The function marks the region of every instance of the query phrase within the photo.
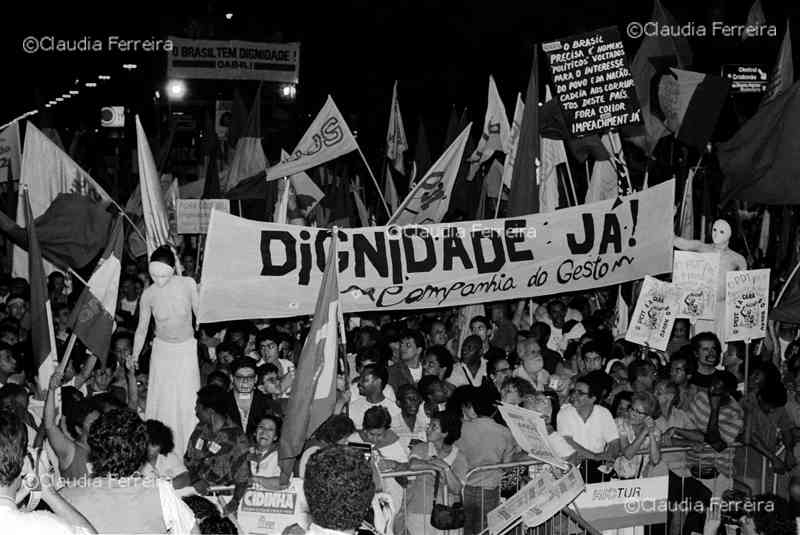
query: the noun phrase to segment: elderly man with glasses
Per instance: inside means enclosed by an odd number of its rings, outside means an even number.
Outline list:
[[[253,435],[256,427],[263,416],[267,414],[282,416],[281,404],[278,400],[256,388],[257,380],[256,364],[254,360],[248,357],[243,357],[236,360],[231,366],[233,390],[230,394],[231,417],[249,437]]]

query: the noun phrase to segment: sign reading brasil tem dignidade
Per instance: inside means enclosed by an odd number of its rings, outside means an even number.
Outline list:
[[[422,309],[537,296],[595,288],[672,271],[672,231],[674,180],[629,196],[546,213],[505,219],[425,225],[391,226],[338,229],[337,236],[339,283],[343,312]],[[214,211],[209,225],[200,293],[200,322],[209,322],[258,317],[286,317],[313,313],[332,231],[327,229],[257,222]]]

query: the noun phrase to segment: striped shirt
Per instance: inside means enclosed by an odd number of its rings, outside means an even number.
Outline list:
[[[722,440],[729,445],[736,441],[743,429],[744,423],[744,413],[739,404],[731,398],[726,405],[721,406],[719,410],[718,427]],[[705,466],[712,465],[722,474],[729,477],[731,476],[734,448],[727,447],[719,453],[708,446],[698,453],[691,449],[687,453],[687,466]],[[706,391],[700,389],[695,396],[689,410],[689,421],[691,425],[690,429],[694,429],[706,433],[711,413],[710,399]]]

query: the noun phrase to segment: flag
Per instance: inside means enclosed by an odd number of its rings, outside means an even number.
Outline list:
[[[220,184],[223,191],[233,188],[241,181],[266,169],[269,164],[264,153],[261,141],[261,85],[259,85],[249,117],[246,130],[238,140],[228,173],[224,181]]]
[[[763,257],[766,257],[768,250],[769,243],[770,219],[770,211],[766,207],[762,216],[761,225],[759,235],[758,248],[761,252]]]
[[[627,334],[629,321],[629,308],[622,295],[622,286],[618,285],[618,293],[615,311],[615,317],[614,324],[612,328],[612,335],[615,340],[622,338]]]
[[[521,93],[517,94],[514,114],[511,126],[508,145],[505,150],[506,156],[503,168],[502,181],[503,188],[511,188],[512,173],[517,152],[520,132],[524,109],[524,103],[522,102]]]
[[[338,355],[337,336],[337,329],[342,332],[338,279],[338,260],[335,229],[329,244],[325,271],[323,275],[315,310],[309,332],[300,355],[290,397],[285,412],[286,416],[279,443],[279,457],[282,462],[282,468],[288,466],[288,470],[282,470],[283,477],[288,478],[295,457],[299,456],[306,441],[326,419],[333,414],[336,398],[337,360]]]
[[[370,219],[369,214],[356,186],[351,183],[350,186],[358,213],[361,226],[364,227],[370,226]]]
[[[511,189],[508,212],[510,217],[521,216],[537,212],[539,208],[538,174],[539,154],[539,111],[538,58],[538,47],[534,46],[532,66],[529,78],[518,144],[511,181]]]
[[[403,154],[408,148],[408,144],[400,111],[397,93],[397,82],[395,81],[393,89],[389,121],[386,140],[387,146],[387,151],[386,155],[388,159],[394,162],[394,167],[400,174],[406,174]]]
[[[124,240],[124,224],[122,216],[118,216],[113,226],[107,246],[93,273],[88,281],[73,309],[69,322],[75,335],[94,355],[107,355],[110,347],[111,338],[114,328],[114,320],[117,307],[118,292],[121,270],[121,263]]]
[[[145,225],[145,232],[148,258],[158,246],[167,244],[169,240],[169,221],[159,178],[147,138],[137,114],[136,120],[138,164],[143,217]]]
[[[658,83],[658,109],[663,117],[664,124],[668,130],[674,133],[676,139],[687,145],[704,151],[707,143],[711,137],[727,95],[731,82],[725,78],[680,69],[670,68]]]
[[[755,0],[748,13],[748,14],[745,26],[753,28],[766,24],[766,17],[761,4],[761,0]],[[743,32],[742,40],[746,40],[749,36],[747,32]]]
[[[57,363],[57,357],[52,315],[49,299],[49,295],[41,250],[37,237],[35,224],[28,191],[23,188],[23,214],[28,232],[29,252],[28,258],[29,264],[30,300],[30,315],[31,327],[30,336],[34,368],[37,373],[37,382],[41,391],[48,388],[51,375],[55,371]]]
[[[289,206],[289,198],[291,194],[291,185],[288,177],[278,180],[278,201],[276,202],[275,211],[273,218],[273,222],[279,224],[287,224]]]
[[[761,106],[773,100],[776,96],[790,88],[794,82],[794,78],[791,41],[789,21],[787,19],[786,29],[777,60],[775,65],[771,73],[767,90],[761,102]]]
[[[683,68],[692,63],[692,55],[688,41],[685,37],[663,36],[659,34],[645,36],[631,64],[631,71],[635,84],[637,96],[640,104],[642,117],[644,124],[644,136],[637,139],[638,143],[647,154],[651,154],[659,140],[668,133],[663,123],[653,113],[651,109],[651,82],[658,71],[651,61],[655,58],[662,58],[667,57],[675,59],[679,68]],[[674,28],[678,26],[671,14],[664,9],[659,0],[655,0],[651,21],[655,22],[657,28]]]
[[[392,213],[396,212],[399,202],[399,197],[393,177],[391,167],[387,161],[385,172],[385,179],[383,196]]]
[[[554,140],[546,138],[541,138],[541,166],[539,172],[540,176],[539,197],[539,212],[543,213],[555,211],[559,206],[559,178],[557,165],[562,164],[568,165],[567,157],[564,142],[561,140]]]
[[[100,185],[61,149],[32,124],[27,122],[22,158],[18,205],[22,205],[22,191],[27,188],[33,217],[38,217],[44,213],[60,193],[76,193],[104,203],[111,202],[111,198]],[[28,278],[28,262],[27,253],[15,246],[13,256],[13,277]],[[26,227],[25,216],[22,210],[18,210],[16,221],[20,227]],[[49,262],[45,262],[45,269],[48,274],[54,268]]]
[[[443,151],[447,149],[452,143],[458,135],[459,129],[458,131],[459,121],[458,116],[456,112],[455,106],[451,106],[451,111],[446,130],[445,137],[445,141]]]
[[[490,75],[487,102],[487,108],[481,137],[475,150],[470,157],[470,173],[467,180],[472,180],[479,166],[493,155],[495,151],[505,152],[508,147],[510,135],[510,127],[505,108],[500,97],[494,78]]]
[[[21,150],[19,128],[19,121],[15,120],[0,132],[0,183],[20,180]]]
[[[312,210],[324,197],[324,193],[305,172],[301,172],[278,182],[278,200],[276,204],[276,211],[273,220],[276,223],[285,223],[292,217],[289,212],[301,211],[307,213]],[[289,156],[283,148],[281,151],[281,158],[285,160]]]
[[[796,157],[800,152],[800,137],[796,134],[800,126],[800,83],[795,83],[790,89],[780,94],[763,106],[727,141],[717,145],[717,154],[721,170],[725,178],[721,190],[722,205],[733,199],[742,199],[752,203],[775,204],[800,204],[800,190],[797,186],[796,176],[800,176],[800,160]]]
[[[491,206],[490,218],[494,217],[494,213],[500,209],[497,203],[499,195],[500,200],[508,200],[508,192],[502,186],[502,179],[504,171],[504,165],[495,159],[491,163],[483,179],[482,197],[494,199],[495,204]]]
[[[233,92],[233,97],[231,111],[231,121],[228,134],[228,141],[231,147],[236,147],[239,139],[243,134],[247,125],[250,114],[239,90],[236,88]]]
[[[423,178],[418,181],[414,188],[405,199],[401,207],[394,210],[394,214],[387,224],[402,225],[440,223],[447,212],[453,187],[462,158],[471,125],[469,124],[446,151],[433,165]]]
[[[627,186],[629,179],[628,171],[619,136],[616,132],[610,131],[603,134],[601,140],[604,146],[611,156],[611,160],[595,162],[592,172],[589,188],[586,195],[585,202],[590,203],[626,195]]]
[[[693,194],[693,180],[697,169],[693,166],[689,171],[685,185],[683,197],[681,205],[679,229],[679,237],[689,240],[694,240],[694,217]]]
[[[288,159],[268,169],[267,174],[267,180],[272,180],[285,176],[289,176],[322,164],[358,149],[358,144],[332,98],[328,96],[326,102],[309,128]]]
[[[416,165],[416,174],[420,175],[425,173],[429,168],[431,164],[431,156],[426,133],[422,117],[420,117],[418,127],[416,140],[414,161]]]
[[[609,159],[609,155],[600,141],[600,136],[595,134],[578,138],[572,137],[568,128],[558,101],[550,98],[549,86],[546,86],[546,97],[544,105],[540,108],[540,135],[544,138],[563,140],[567,146],[570,152],[577,161],[582,164],[589,158],[595,161]]]

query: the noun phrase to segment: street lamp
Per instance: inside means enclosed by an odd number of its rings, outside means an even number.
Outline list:
[[[183,100],[186,95],[187,91],[187,86],[184,80],[177,79],[169,80],[166,86],[166,92],[168,100],[172,101],[176,101]]]

